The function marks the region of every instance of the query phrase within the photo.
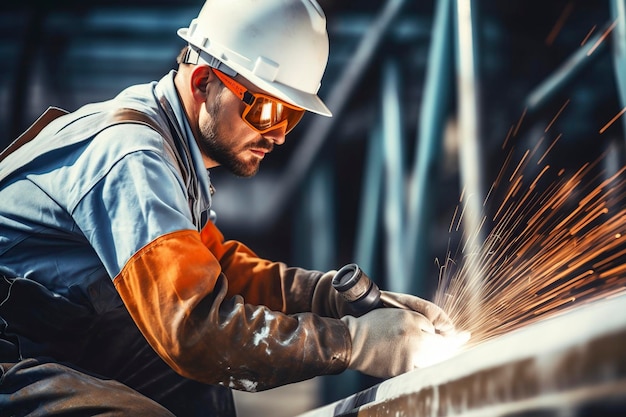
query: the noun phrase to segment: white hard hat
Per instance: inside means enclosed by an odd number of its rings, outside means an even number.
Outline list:
[[[269,94],[299,107],[324,116],[331,116],[331,112],[317,95],[328,60],[329,48],[325,14],[315,0],[206,0],[197,18],[193,19],[189,27],[179,29],[177,33],[192,46],[213,57]]]

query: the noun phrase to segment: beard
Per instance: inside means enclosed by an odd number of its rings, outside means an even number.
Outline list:
[[[260,165],[260,161],[243,161],[232,149],[228,147],[221,141],[216,129],[215,122],[213,121],[200,127],[201,138],[200,139],[200,146],[205,154],[220,165],[224,167],[237,176],[244,177],[249,177],[253,176],[258,172]]]
[[[237,152],[220,134],[217,123],[219,113],[221,108],[220,101],[220,97],[224,90],[221,90],[215,100],[212,107],[208,111],[210,116],[208,122],[199,126],[201,137],[199,141],[199,145],[203,153],[210,158],[226,168],[235,175],[241,177],[249,177],[253,176],[258,172],[260,165],[260,160],[255,159],[251,160],[244,160],[238,156]],[[271,149],[272,145],[267,139],[261,138],[258,142],[248,147],[253,148]]]

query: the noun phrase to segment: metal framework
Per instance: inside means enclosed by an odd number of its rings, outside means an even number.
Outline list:
[[[437,165],[441,162],[443,134],[448,118],[456,112],[458,129],[462,134],[460,142],[460,175],[464,193],[469,196],[465,204],[465,234],[479,246],[482,239],[481,220],[484,197],[481,128],[480,77],[477,70],[479,57],[475,32],[476,19],[474,7],[476,0],[437,0],[419,117],[414,158],[410,166],[404,167],[401,104],[401,83],[397,63],[391,59],[383,64],[380,99],[382,109],[378,125],[370,134],[363,173],[362,201],[359,207],[354,259],[366,270],[373,271],[382,254],[385,258],[386,289],[424,295],[425,284],[423,280],[431,259],[427,257],[438,191]],[[599,42],[606,29],[597,33],[554,72],[528,94],[525,106],[530,115],[539,110],[555,95],[569,86],[584,67],[591,64],[609,50],[608,42]],[[389,1],[379,19],[365,36],[351,66],[345,69],[329,102],[340,111],[366,65],[372,64],[377,45],[401,9],[402,2]],[[286,181],[275,201],[277,207],[284,203],[317,159],[333,125],[332,120],[320,120],[311,127],[294,159],[287,170]],[[609,0],[612,21],[607,23],[607,28],[612,25],[613,64],[620,102],[626,107],[626,0]],[[329,240],[309,248],[313,258],[331,260],[334,246]],[[334,386],[340,380],[344,390],[358,390],[360,376],[349,373],[335,378]],[[317,198],[332,202],[332,196],[317,194],[318,186],[310,185]],[[476,270],[473,278],[481,282],[480,271]],[[327,226],[335,227],[336,223],[330,218]],[[410,397],[410,401],[423,397],[417,394]],[[332,208],[323,211],[332,217]],[[456,110],[450,107],[455,100],[457,104]],[[377,411],[366,415],[383,415]],[[297,221],[307,222],[306,216]],[[386,244],[376,246],[382,239]],[[323,266],[337,267],[331,263]],[[332,415],[357,415],[349,413]],[[377,409],[389,411],[389,407]]]

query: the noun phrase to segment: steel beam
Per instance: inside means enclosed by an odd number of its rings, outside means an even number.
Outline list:
[[[335,206],[333,178],[335,174],[331,160],[326,160],[318,166],[317,170],[309,177],[302,190],[301,196],[298,200],[299,208],[294,215],[295,227],[295,237],[294,235],[296,263],[301,266],[319,270],[331,270],[337,268],[336,261],[337,246]],[[302,239],[302,236],[308,236],[308,239]]]
[[[453,11],[451,0],[437,0],[433,29],[423,90],[423,95],[418,122],[418,134],[412,170],[409,181],[405,260],[407,274],[410,280],[409,293],[425,296],[428,264],[431,260],[431,228],[434,209],[437,199],[437,188],[438,172],[441,160],[441,151],[446,120],[449,114],[452,95],[453,71]]]
[[[484,239],[485,231],[481,229],[482,219],[484,215],[483,204],[485,198],[483,172],[483,151],[480,140],[481,134],[481,118],[479,96],[480,83],[478,73],[477,52],[477,42],[475,32],[475,21],[477,12],[473,6],[478,2],[471,0],[456,0],[457,34],[457,95],[458,117],[459,156],[462,197],[463,235],[466,264],[472,281],[469,288],[473,291],[479,289],[484,281],[483,273],[476,261],[477,257],[471,255],[480,253]],[[475,292],[471,297],[478,297],[479,293]],[[479,305],[477,302],[469,305]]]
[[[529,115],[542,109],[545,105],[549,103],[552,97],[565,89],[575,78],[580,71],[603,55],[606,50],[606,43],[602,39],[610,25],[609,23],[604,29],[597,32],[582,46],[575,51],[567,60],[542,82],[531,91],[526,100],[525,106]]]
[[[620,104],[624,109],[626,106],[626,0],[610,0],[611,16],[616,25],[612,33],[613,49],[613,60]],[[626,117],[621,117],[624,128],[624,135],[626,139]]]
[[[383,177],[384,173],[383,158],[383,137],[381,129],[377,127],[371,131],[366,152],[366,156],[359,208],[355,244],[355,262],[365,271],[380,285],[381,283],[376,279],[375,268],[377,256],[376,244],[379,240],[378,235],[378,220],[380,215]]]
[[[619,297],[582,305],[567,312],[517,330],[473,347],[444,362],[395,377],[349,397],[303,414],[299,417],[376,416],[498,417],[529,416],[556,417],[568,416],[587,417],[596,416],[613,417],[626,415],[626,317],[623,313],[626,297],[623,292]]]
[[[405,231],[404,199],[404,177],[402,120],[401,115],[399,70],[396,62],[391,59],[384,64],[381,96],[382,97],[383,150],[385,171],[385,194],[383,220],[385,232],[385,252],[387,289],[397,292],[407,292],[408,288],[404,265],[404,244],[403,239]]]

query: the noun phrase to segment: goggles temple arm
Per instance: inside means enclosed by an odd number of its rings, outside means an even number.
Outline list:
[[[242,101],[248,105],[252,105],[253,101],[254,103],[255,97],[247,90],[243,93]]]
[[[254,96],[242,85],[233,79],[220,72],[221,71],[213,67],[213,72],[222,83],[238,97],[242,101],[249,105],[254,101]]]

